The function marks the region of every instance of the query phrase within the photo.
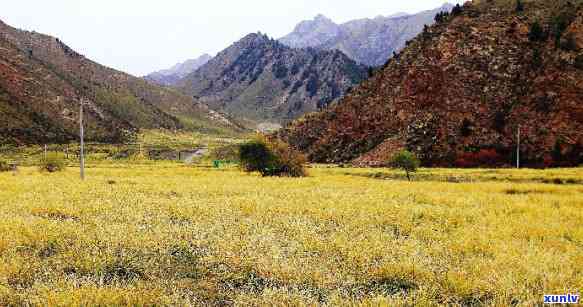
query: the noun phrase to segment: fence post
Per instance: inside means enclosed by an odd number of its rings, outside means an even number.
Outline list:
[[[45,161],[47,158],[47,146],[48,145],[44,144],[44,148],[43,155]]]

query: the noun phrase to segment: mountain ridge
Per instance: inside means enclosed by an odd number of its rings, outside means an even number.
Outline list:
[[[302,48],[311,47],[326,50],[338,49],[357,62],[370,66],[381,66],[396,52],[403,48],[407,42],[421,32],[425,24],[429,25],[433,23],[435,15],[440,12],[449,11],[453,8],[453,4],[445,3],[441,7],[431,10],[424,11],[414,14],[398,13],[386,17],[380,16],[373,18],[356,19],[338,25],[328,18],[320,14],[313,19],[300,22],[291,33],[278,40],[286,45],[295,48]]]
[[[213,58],[208,54],[204,54],[199,57],[194,59],[187,60],[183,62],[176,64],[170,68],[154,72],[144,76],[144,79],[155,83],[161,85],[168,86],[172,86],[176,85],[179,81],[205,64]]]
[[[221,52],[217,56],[181,81],[179,87],[183,92],[196,97],[214,109],[223,111],[229,114],[258,122],[282,123],[293,119],[307,112],[311,112],[326,107],[351,87],[357,84],[366,77],[366,67],[357,64],[338,51],[320,51],[313,49],[295,49],[288,47],[261,33],[250,33]]]

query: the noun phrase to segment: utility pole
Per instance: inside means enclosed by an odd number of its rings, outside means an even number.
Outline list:
[[[80,116],[79,120],[80,124],[80,176],[81,180],[85,180],[84,168],[85,170],[84,149],[84,135],[83,114],[83,110],[84,100],[85,99],[81,98],[80,103]]]
[[[520,155],[521,131],[521,127],[522,126],[518,125],[517,138],[517,169],[521,168],[520,167]]]

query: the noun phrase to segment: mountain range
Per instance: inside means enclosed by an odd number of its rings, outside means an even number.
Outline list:
[[[158,71],[150,74],[144,77],[145,79],[158,84],[168,86],[176,85],[179,81],[205,64],[212,59],[212,56],[205,54],[197,58],[185,61],[186,62],[179,63],[168,69]]]
[[[175,90],[151,84],[144,80],[98,64],[77,53],[59,39],[38,33],[19,30],[0,22],[0,143],[24,144],[29,143],[55,143],[66,142],[76,139],[78,134],[78,114],[80,100],[85,100],[85,121],[88,141],[112,142],[122,142],[141,128],[148,129],[177,129],[186,128],[204,131],[222,131],[235,129],[237,125],[193,98],[182,94]]]
[[[400,50],[405,46],[407,41],[415,37],[423,30],[424,26],[433,24],[435,16],[441,12],[449,12],[453,8],[452,4],[447,3],[438,8],[414,14],[400,13],[385,17],[381,16],[371,19],[362,19],[354,20],[341,24],[337,24],[323,15],[318,15],[315,19],[299,23],[293,32],[278,40],[289,47],[300,48],[312,47],[325,50],[339,50],[355,61],[370,66],[381,66],[396,52]]]
[[[177,65],[173,68],[148,75],[146,79],[161,85],[177,87],[183,93],[197,97],[211,108],[250,122],[250,126],[254,126],[253,122],[286,123],[304,114],[325,108],[367,77],[367,66],[379,66],[385,63],[395,51],[399,50],[411,39],[421,32],[426,24],[432,24],[436,14],[450,11],[453,6],[448,3],[436,9],[413,14],[398,13],[390,16],[356,20],[339,25],[322,15],[317,16],[314,20],[301,22],[292,33],[276,41],[263,35],[251,34],[231,46],[212,59],[208,56]]]
[[[307,115],[278,132],[278,136],[306,154],[314,162],[351,162],[356,165],[386,165],[397,151],[408,149],[419,156],[425,166],[507,166],[515,163],[517,148],[524,166],[571,166],[583,163],[583,16],[582,1],[560,1],[551,2],[543,1],[524,1],[520,7],[513,1],[474,1],[453,9],[452,14],[442,14],[436,18],[439,23],[427,28],[371,78],[355,88],[333,107],[322,112]]]
[[[307,112],[312,112],[326,107],[344,94],[346,90],[360,83],[367,75],[367,67],[358,64],[339,51],[324,51],[311,48],[303,49],[290,48],[263,34],[255,33],[247,36],[230,46],[197,70],[179,82],[177,88],[187,94],[195,97],[215,110],[219,110],[237,118],[242,118],[257,122],[285,123],[298,117]]]

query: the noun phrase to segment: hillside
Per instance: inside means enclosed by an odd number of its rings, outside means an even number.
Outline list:
[[[438,24],[428,28],[383,69],[356,88],[332,109],[304,117],[280,132],[279,136],[309,155],[313,162],[353,162],[358,165],[382,165],[398,150],[406,148],[418,154],[425,165],[456,166],[495,166],[510,165],[514,159],[519,127],[522,137],[521,155],[525,166],[560,166],[583,164],[583,52],[583,17],[581,5],[566,1],[549,2],[543,1],[526,2],[522,11],[517,11],[515,1],[482,1],[474,4],[469,3],[449,16],[443,16]]]
[[[363,66],[358,65],[339,51],[319,51],[312,49],[292,49],[262,34],[250,34],[220,53],[205,65],[186,77],[178,86],[183,92],[197,97],[212,108],[223,111],[233,116],[260,122],[265,121],[278,123],[288,121],[308,112],[312,112],[325,107],[343,94],[346,90],[355,85],[365,78],[367,69]]]
[[[177,91],[164,88],[151,84],[141,79],[103,66],[89,60],[76,52],[56,38],[34,32],[22,31],[0,22],[0,143],[31,143],[66,142],[76,139],[78,134],[78,117],[79,101],[82,97],[88,101],[85,114],[88,141],[117,142],[122,141],[139,128],[158,129],[172,129],[189,128],[207,131],[228,130],[232,124],[220,114],[210,111],[208,107]]]
[[[147,80],[155,83],[160,85],[169,86],[173,86],[177,84],[180,80],[196,70],[208,62],[212,58],[209,54],[205,54],[195,59],[188,60],[182,63],[179,63],[172,67],[171,68],[154,72],[144,77]]]
[[[433,24],[435,15],[440,12],[449,11],[454,7],[450,4],[445,4],[441,7],[411,15],[401,13],[385,17],[381,16],[371,19],[362,19],[350,21],[342,24],[337,24],[322,15],[318,15],[314,20],[304,21],[297,25],[293,32],[278,40],[289,47],[300,48],[312,47],[325,50],[339,50],[355,61],[370,66],[381,66],[396,52],[400,51],[405,46],[407,41],[415,37],[423,30],[424,26]]]

